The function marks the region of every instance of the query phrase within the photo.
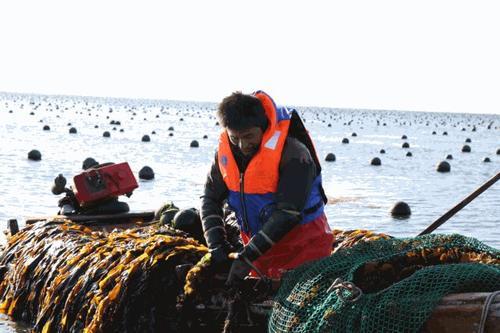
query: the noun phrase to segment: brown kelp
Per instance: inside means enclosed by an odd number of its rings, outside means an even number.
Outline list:
[[[371,261],[367,262],[356,271],[355,278],[360,288],[365,292],[372,292],[383,289],[410,276],[417,271],[428,266],[461,263],[474,263],[491,264],[500,265],[500,260],[485,252],[480,252],[464,247],[449,247],[447,243],[447,238],[443,235],[441,246],[432,247],[408,251],[403,255],[394,257],[386,260]],[[344,231],[335,229],[333,232],[335,239],[332,254],[342,249],[350,248],[359,243],[374,241],[381,239],[390,239],[393,237],[386,234],[361,229]]]
[[[365,242],[374,241],[380,239],[388,239],[393,237],[383,233],[375,233],[371,231],[363,229],[348,230],[344,230],[334,229],[332,232],[334,236],[334,240],[332,249],[332,253],[334,253],[340,249],[345,248],[349,248],[360,242]]]
[[[78,225],[66,220],[49,220],[30,225],[11,237],[0,257],[0,312],[31,324],[36,332],[138,332],[221,331],[226,318],[226,331],[264,331],[267,326],[267,313],[271,312],[272,300],[280,286],[278,281],[249,280],[238,290],[231,290],[224,285],[227,269],[213,268],[207,248],[185,233],[164,225],[155,224],[144,225],[136,224],[133,228],[108,232],[101,228]],[[413,248],[406,249],[406,242],[398,242],[404,249],[403,254],[365,262],[356,269],[353,277],[358,287],[366,293],[378,291],[406,278],[425,267],[442,264],[469,263],[500,264],[498,258],[487,252],[453,245],[444,235],[439,246],[417,248],[418,239],[412,241]],[[369,242],[380,240],[384,242],[397,240],[387,235],[364,230],[334,231],[335,240],[332,250],[334,254],[360,245],[369,249]],[[308,304],[320,295],[320,289],[312,286],[301,304]]]
[[[413,247],[420,245],[418,240],[414,240],[401,243],[400,247],[402,251],[400,254],[380,260],[374,260],[365,262],[354,274],[354,278],[358,286],[365,292],[369,293],[382,290],[400,281],[409,277],[418,271],[426,267],[450,264],[472,263],[477,263],[489,265],[500,265],[500,259],[497,255],[465,246],[453,244],[453,235],[450,236],[444,235],[439,239],[440,244],[429,247],[423,240],[421,246],[407,251],[405,247],[411,243]]]
[[[412,238],[391,238],[372,241],[358,241],[354,246],[340,248],[328,257],[298,268],[286,275],[281,282],[280,290],[274,297],[274,305],[268,325],[268,332],[419,332],[443,297],[450,294],[471,293],[493,293],[500,288],[500,251],[486,245],[475,239],[455,234],[450,235],[430,234]],[[471,315],[470,306],[455,303],[455,307],[449,313],[450,319]],[[442,326],[438,322],[436,327],[442,331],[456,326],[449,326],[450,321]],[[477,316],[468,317],[477,325],[481,312],[481,308]]]
[[[193,265],[207,253],[207,249],[185,234],[165,226],[153,226],[110,232],[95,231],[89,228],[66,221],[53,220],[30,225],[9,239],[7,246],[1,256],[0,311],[9,315],[15,320],[22,320],[32,324],[35,331],[52,332],[75,332],[178,331],[180,324],[176,308],[177,298],[184,285],[184,281],[178,278],[175,270],[178,265]]]
[[[224,320],[224,310],[235,294],[224,287],[225,276],[213,271],[207,249],[184,233],[167,226],[152,225],[108,232],[61,220],[51,220],[30,225],[10,238],[6,248],[0,257],[0,311],[9,315],[15,320],[21,320],[32,324],[35,331],[60,332],[84,331],[88,332],[115,331],[179,331],[183,327],[192,328],[197,325],[207,328],[207,323],[214,322],[213,313],[221,324]],[[390,237],[363,230],[346,231],[333,231],[336,238],[333,250],[351,246],[360,241],[366,241]],[[273,292],[261,283],[258,289],[253,284],[246,297],[255,302],[266,301]],[[237,248],[238,242],[234,227],[228,222],[228,230]],[[213,327],[221,327],[214,323]]]

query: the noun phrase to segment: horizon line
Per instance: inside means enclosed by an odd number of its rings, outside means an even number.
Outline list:
[[[189,100],[167,99],[157,98],[135,97],[100,96],[83,95],[63,94],[43,93],[21,92],[0,91],[0,94],[6,95],[10,94],[15,95],[37,96],[52,97],[64,97],[81,98],[104,99],[124,100],[131,101],[143,101],[166,102],[178,102],[187,103],[191,102],[217,104],[220,102],[201,100]],[[374,111],[397,112],[433,113],[448,114],[477,115],[484,115],[488,116],[495,115],[499,116],[500,114],[494,113],[473,113],[461,112],[439,111],[410,110],[396,109],[372,108],[344,107],[319,106],[317,105],[299,105],[289,104],[284,106],[306,108],[314,108],[338,110],[359,111]]]

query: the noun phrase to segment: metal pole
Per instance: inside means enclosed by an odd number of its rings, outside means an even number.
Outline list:
[[[423,231],[417,236],[419,236],[431,233],[433,231],[444,223],[478,196],[500,179],[500,172],[499,172],[480,187],[468,196],[455,206],[442,216],[439,218]]]

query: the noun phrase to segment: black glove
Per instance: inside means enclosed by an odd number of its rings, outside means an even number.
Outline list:
[[[247,258],[243,258],[240,254],[237,259],[234,259],[230,269],[229,274],[226,281],[226,286],[231,287],[238,287],[242,283],[245,278],[250,272],[251,268],[249,264],[244,260]]]
[[[207,244],[208,248],[212,251],[220,247],[225,247],[230,244],[227,241],[226,233],[224,225],[224,222],[222,217],[218,215],[208,215],[210,216],[203,217],[201,221],[205,239]]]
[[[214,249],[210,249],[211,259],[211,266],[217,271],[221,271],[223,267],[228,266],[229,266],[229,259],[228,257],[229,253],[233,252],[233,248],[232,247],[228,242],[223,242],[223,244],[219,246]]]

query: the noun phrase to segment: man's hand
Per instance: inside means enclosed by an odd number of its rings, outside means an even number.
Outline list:
[[[228,255],[232,250],[232,248],[229,243],[219,246],[211,251],[210,249],[211,259],[211,265],[216,269],[214,270],[219,270],[219,268],[224,266],[224,265],[229,263],[229,259]]]
[[[245,278],[250,272],[251,268],[249,264],[245,260],[245,258],[240,255],[237,255],[232,264],[229,273],[228,277],[226,281],[226,285],[230,287],[235,287],[240,285]]]

